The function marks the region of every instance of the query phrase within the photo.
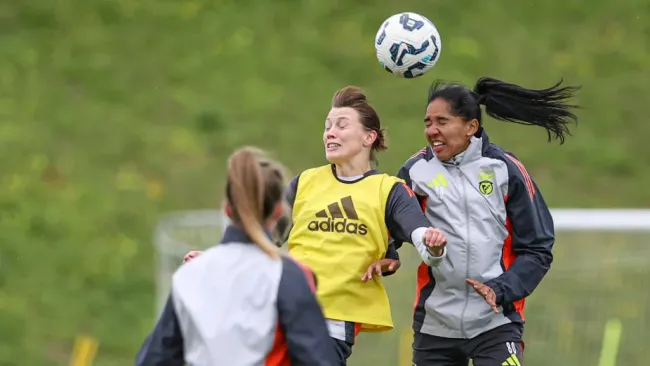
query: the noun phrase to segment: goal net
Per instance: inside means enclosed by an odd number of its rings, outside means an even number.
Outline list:
[[[646,364],[645,340],[650,338],[650,210],[601,210],[557,209],[552,211],[556,228],[555,258],[551,270],[534,294],[527,299],[526,310],[527,323],[524,336],[526,344],[525,357],[527,366],[566,365],[629,366]],[[362,334],[350,360],[349,365],[411,365],[410,359],[412,334],[410,328],[415,287],[415,269],[419,263],[417,253],[405,247],[400,250],[402,268],[394,275],[384,280],[390,294],[395,331],[377,334]],[[206,210],[175,213],[163,218],[156,227],[155,242],[158,263],[157,272],[157,312],[161,311],[169,291],[171,276],[181,263],[184,254],[191,250],[204,249],[218,243],[227,220],[220,211]]]

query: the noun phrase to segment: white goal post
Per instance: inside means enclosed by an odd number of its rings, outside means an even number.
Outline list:
[[[551,209],[556,231],[583,231],[587,230],[606,231],[650,232],[650,209]]]
[[[169,291],[169,282],[173,273],[180,264],[184,254],[191,250],[200,249],[218,243],[223,229],[228,223],[227,217],[219,210],[196,210],[176,212],[166,215],[159,221],[155,229],[154,243],[157,257],[156,289],[157,295],[156,311],[160,312]],[[626,232],[650,232],[650,209],[551,209],[556,231],[595,231]]]

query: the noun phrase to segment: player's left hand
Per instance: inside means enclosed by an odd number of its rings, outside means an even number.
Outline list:
[[[500,313],[496,304],[496,295],[493,289],[487,285],[472,279],[466,279],[466,282],[473,287],[476,292],[483,296],[485,300],[495,313]]]
[[[395,272],[400,268],[401,264],[399,260],[385,258],[377,261],[373,263],[369,266],[367,271],[362,278],[362,282],[366,282],[373,278],[374,274],[381,278],[383,272]]]

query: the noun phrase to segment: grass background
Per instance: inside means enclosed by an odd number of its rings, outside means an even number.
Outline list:
[[[648,136],[647,105],[650,91],[650,4],[644,0],[553,0],[535,3],[515,1],[376,1],[124,0],[1,1],[0,6],[0,338],[0,365],[66,365],[75,335],[90,334],[101,342],[95,366],[128,365],[154,320],[154,253],[151,231],[164,213],[177,210],[218,207],[221,196],[225,157],[240,144],[255,144],[271,150],[295,171],[324,162],[319,139],[332,92],[350,83],[364,87],[387,127],[392,150],[380,157],[382,170],[394,173],[405,159],[424,145],[421,122],[427,85],[436,77],[471,83],[484,74],[531,87],[546,87],[562,77],[569,83],[582,85],[580,125],[565,145],[546,144],[544,130],[486,120],[491,139],[516,153],[527,166],[551,207],[646,207],[650,204]],[[554,270],[529,303],[527,365],[545,365],[548,357],[561,357],[566,364],[592,364],[598,350],[603,321],[613,314],[624,318],[624,343],[619,365],[641,365],[642,341],[648,334],[648,237],[590,233],[559,237]],[[392,77],[380,68],[374,56],[373,37],[384,18],[401,11],[416,11],[432,19],[442,35],[443,48],[439,64],[428,75],[412,81]],[[351,364],[395,365],[398,331],[379,336],[362,337]],[[389,283],[397,323],[407,325],[413,294],[415,264],[408,263]]]

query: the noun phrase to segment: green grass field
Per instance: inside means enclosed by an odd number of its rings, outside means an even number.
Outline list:
[[[0,2],[0,282],[0,364],[27,366],[66,365],[77,334],[89,334],[100,341],[95,366],[128,365],[153,322],[155,268],[152,230],[162,215],[177,210],[219,207],[226,156],[237,146],[251,143],[269,149],[296,171],[324,162],[319,139],[332,92],[350,83],[363,87],[377,107],[388,130],[391,151],[380,156],[382,170],[394,173],[404,160],[423,145],[421,122],[427,85],[437,77],[471,83],[484,74],[533,87],[546,87],[562,77],[568,82],[583,85],[579,127],[563,147],[546,143],[544,131],[486,120],[491,139],[515,152],[527,166],[551,207],[649,207],[647,138],[650,134],[645,105],[650,97],[650,3],[644,0],[551,0],[546,2],[424,1],[300,1],[267,2],[216,0],[69,0],[51,1],[26,0]],[[543,357],[561,357],[568,364],[590,364],[598,355],[604,321],[618,315],[625,324],[619,366],[638,365],[648,325],[647,267],[648,241],[646,237],[593,235],[560,238],[553,271],[530,301],[528,331],[530,365],[539,365]],[[379,68],[371,41],[383,19],[404,10],[424,13],[435,22],[444,39],[440,63],[425,77],[415,80],[398,79]],[[363,338],[352,364],[383,360],[377,365],[395,365],[399,331]],[[407,325],[413,288],[413,262],[389,280],[397,325]]]

